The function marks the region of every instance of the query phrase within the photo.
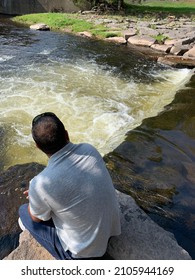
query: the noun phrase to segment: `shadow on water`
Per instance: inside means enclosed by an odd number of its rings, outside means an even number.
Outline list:
[[[141,125],[127,134],[125,141],[105,157],[108,166],[117,189],[129,194],[134,197],[138,204],[148,213],[151,218],[164,228],[174,233],[179,244],[188,251],[192,258],[195,259],[195,160],[195,74],[187,87],[177,93],[174,100],[170,105],[166,106],[165,111],[159,114],[158,116],[145,119]]]

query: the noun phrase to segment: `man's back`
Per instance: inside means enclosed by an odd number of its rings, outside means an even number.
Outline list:
[[[90,144],[81,144],[75,145],[69,142],[65,147],[50,157],[48,165],[45,170],[32,180],[29,191],[30,203],[30,207],[32,214],[43,220],[53,219],[56,229],[64,250],[70,250],[74,256],[79,258],[95,257],[103,255],[106,249],[108,240],[110,236],[116,235],[120,234],[120,229],[119,210],[112,181],[101,156]]]

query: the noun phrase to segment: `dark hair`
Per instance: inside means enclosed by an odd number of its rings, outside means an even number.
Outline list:
[[[44,152],[48,154],[53,154],[59,150],[63,147],[69,142],[68,139],[67,132],[63,124],[60,120],[55,114],[50,112],[46,112],[39,115],[34,118],[32,122],[32,136],[38,147]]]

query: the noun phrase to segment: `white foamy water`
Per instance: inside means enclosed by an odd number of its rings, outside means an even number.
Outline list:
[[[2,55],[1,57],[0,55],[0,63],[4,62],[13,58],[13,56],[6,55]]]
[[[3,153],[4,163],[5,167],[16,164],[34,161],[39,162],[46,163],[46,158],[41,152],[36,149],[31,137],[30,131],[32,118],[36,115],[45,111],[51,111],[57,114],[61,118],[69,132],[71,140],[76,143],[81,142],[89,142],[96,146],[102,155],[111,151],[124,140],[126,132],[136,127],[146,118],[154,115],[163,110],[164,106],[170,103],[173,99],[177,90],[184,86],[189,80],[193,72],[187,69],[179,70],[163,70],[155,74],[154,82],[150,83],[137,83],[133,80],[128,81],[120,78],[114,75],[109,71],[105,71],[101,67],[94,63],[79,61],[75,65],[59,62],[52,62],[49,64],[33,64],[23,69],[19,72],[6,75],[0,78],[0,90],[1,94],[0,111],[0,125],[6,128],[6,147]]]

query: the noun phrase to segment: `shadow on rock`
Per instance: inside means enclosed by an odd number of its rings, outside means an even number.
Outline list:
[[[23,191],[28,188],[29,181],[36,175],[43,170],[44,166],[36,163],[29,163],[27,164],[17,165],[9,168],[5,171],[0,173],[0,203],[1,207],[0,218],[0,260],[4,257],[15,248],[18,244],[18,238],[20,231],[18,224],[18,209],[20,205],[27,202],[26,198],[23,194]]]

